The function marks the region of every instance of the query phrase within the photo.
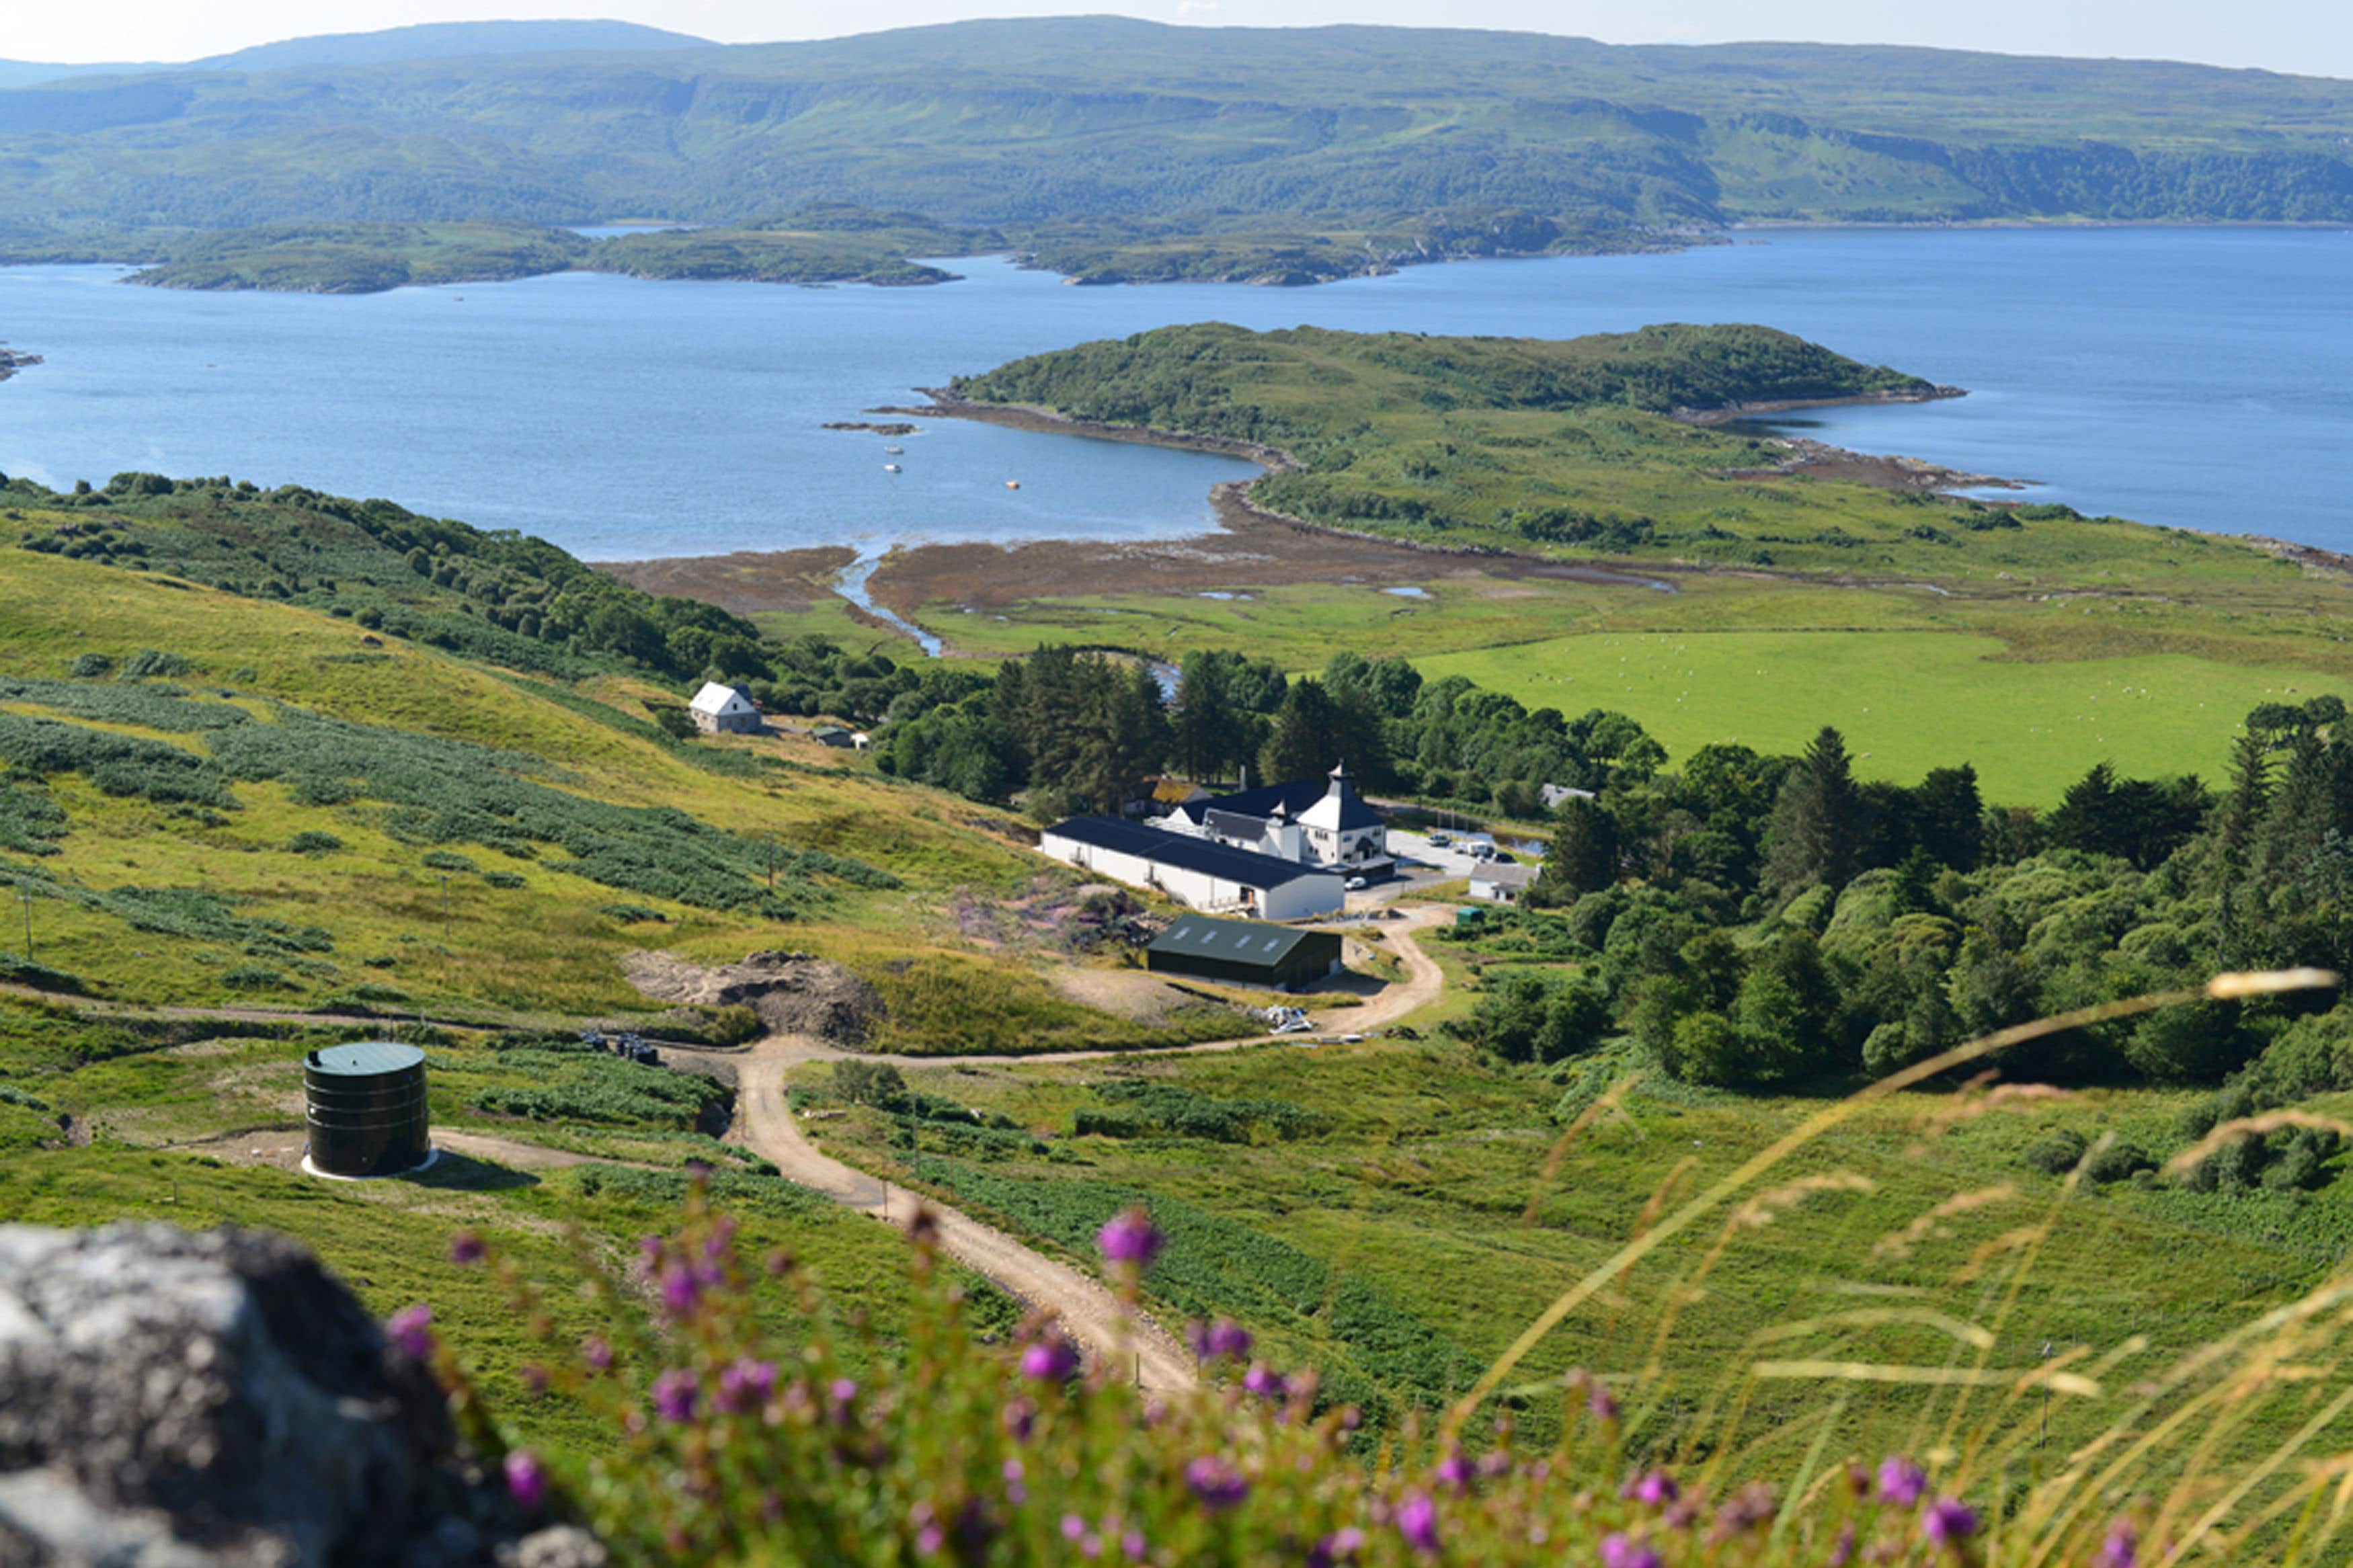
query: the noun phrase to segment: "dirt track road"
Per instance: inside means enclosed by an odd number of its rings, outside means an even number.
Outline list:
[[[1132,1362],[1144,1386],[1159,1391],[1190,1387],[1196,1380],[1192,1357],[1163,1329],[1145,1319],[1124,1330],[1115,1300],[1101,1282],[934,1200],[925,1200],[940,1219],[943,1244],[949,1254],[1030,1305],[1055,1312],[1091,1353],[1112,1363]],[[787,1106],[783,1081],[786,1069],[803,1061],[857,1058],[917,1067],[982,1061],[1004,1064],[1084,1061],[1109,1058],[1225,1051],[1271,1043],[1262,1034],[1146,1053],[1095,1051],[1040,1055],[937,1058],[852,1053],[805,1037],[772,1037],[753,1047],[747,1057],[728,1053],[739,1065],[738,1132],[754,1151],[776,1164],[785,1175],[856,1210],[882,1216],[886,1188],[881,1181],[820,1152],[807,1141]],[[1407,978],[1385,986],[1346,1021],[1351,1033],[1388,1026],[1435,1000],[1442,988],[1442,973],[1415,942],[1413,933],[1444,917],[1442,910],[1417,914],[1387,929]],[[902,1192],[892,1195],[891,1217],[904,1218],[912,1197]]]
[[[1117,1301],[1101,1282],[1067,1265],[1047,1258],[959,1211],[925,1200],[939,1222],[942,1245],[945,1252],[1029,1304],[1055,1313],[1093,1357],[1111,1365],[1133,1364],[1144,1387],[1171,1392],[1194,1385],[1193,1359],[1171,1336],[1146,1319],[1124,1328]],[[754,1046],[742,1066],[737,1131],[750,1148],[776,1165],[786,1178],[825,1194],[846,1206],[883,1218],[903,1220],[911,1215],[915,1198],[903,1190],[891,1194],[879,1180],[818,1152],[803,1135],[785,1100],[784,1073],[795,1062],[840,1054],[797,1037],[773,1037]]]

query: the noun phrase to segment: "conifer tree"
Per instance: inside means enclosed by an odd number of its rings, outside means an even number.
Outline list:
[[[1764,879],[1768,888],[1780,896],[1793,893],[1812,882],[1836,890],[1853,876],[1862,814],[1860,795],[1852,778],[1842,737],[1833,727],[1825,726],[1783,782],[1767,833]]]

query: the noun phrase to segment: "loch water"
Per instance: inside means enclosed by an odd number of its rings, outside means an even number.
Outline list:
[[[933,288],[801,288],[573,275],[353,297],[174,291],[123,286],[121,268],[0,268],[0,342],[47,359],[0,386],[0,470],[58,485],[131,468],[298,483],[543,536],[589,559],[628,559],[848,542],[871,556],[899,542],[1177,536],[1211,527],[1208,487],[1255,470],[1229,458],[935,419],[902,440],[819,427],[1019,355],[1181,321],[1558,337],[1664,321],[1765,322],[1970,392],[1951,403],[1819,410],[1777,425],[1839,444],[2038,481],[2031,496],[2163,524],[2279,536],[2353,552],[2353,234],[2335,229],[1757,230],[1672,255],[1457,263],[1294,290],[1202,284],[1081,289],[991,258],[948,262],[963,280]]]

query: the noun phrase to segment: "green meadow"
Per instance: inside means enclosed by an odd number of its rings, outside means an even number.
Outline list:
[[[2264,701],[2302,700],[2346,682],[2292,668],[2232,665],[2175,653],[2036,663],[2015,658],[1997,637],[1947,631],[1715,632],[1591,635],[1419,659],[1429,679],[1460,675],[1536,707],[1575,713],[1598,707],[1628,712],[1679,758],[1712,742],[1738,742],[1768,752],[1798,752],[1824,722],[1841,728],[1862,775],[1910,782],[1934,767],[1974,763],[1989,800],[2050,806],[2092,763],[2107,760],[2129,776],[2192,773],[2217,779],[2245,712]]]
[[[1104,1212],[1140,1198],[1187,1250],[1148,1282],[1170,1316],[1232,1312],[1263,1332],[1278,1363],[1313,1360],[1339,1388],[1395,1411],[1440,1409],[1566,1289],[1645,1227],[1831,1101],[1813,1096],[1745,1096],[1695,1089],[1640,1069],[1615,1048],[1550,1069],[1501,1067],[1457,1045],[1386,1040],[1308,1050],[1280,1047],[1189,1059],[1009,1068],[966,1065],[909,1073],[910,1087],[1010,1123],[1018,1132],[964,1131],[945,1116],[908,1124],[863,1109],[827,1125],[833,1152],[992,1215],[1039,1245],[1081,1258]],[[1968,1394],[1907,1384],[1745,1373],[1756,1363],[1812,1360],[2027,1369],[2050,1353],[2108,1368],[2099,1394],[2058,1399],[2049,1410],[2053,1455],[2108,1426],[2136,1379],[2326,1276],[2353,1237],[2353,1200],[2338,1191],[2228,1195],[2126,1183],[2072,1191],[2021,1159],[2052,1128],[2119,1134],[2165,1157],[2189,1095],[2121,1090],[2007,1100],[1968,1090],[1909,1096],[1873,1107],[1794,1154],[1559,1326],[1514,1378],[1534,1392],[1573,1365],[1609,1374],[1630,1412],[1636,1451],[1670,1445],[1710,1407],[1744,1401],[1738,1464],[1786,1474],[1825,1431],[1833,1453],[1930,1448]],[[825,1068],[799,1069],[804,1100],[827,1101]],[[2008,1419],[2041,1422],[2040,1405],[2019,1402]],[[1542,1441],[1543,1411],[1528,1410],[1524,1433]],[[2285,1412],[2257,1425],[2276,1437]]]

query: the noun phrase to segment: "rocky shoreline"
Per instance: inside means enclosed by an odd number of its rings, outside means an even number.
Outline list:
[[[1271,471],[1293,470],[1300,466],[1289,453],[1278,447],[1229,437],[1161,430],[1145,426],[1114,426],[1070,416],[1039,405],[986,403],[965,398],[949,388],[915,388],[934,402],[924,406],[880,406],[864,410],[873,415],[964,418],[1014,428],[1147,445],[1240,458]]]
[[[1932,384],[1923,388],[1886,390],[1820,398],[1768,400],[1738,403],[1704,409],[1678,408],[1670,416],[1679,422],[1701,427],[1712,427],[1745,418],[1811,409],[1842,406],[1914,404],[1955,399],[1968,395],[1966,388],[1943,384]]]
[[[1916,458],[1861,453],[1807,437],[1767,437],[1764,443],[1788,455],[1769,465],[1717,470],[1719,477],[1730,479],[1805,477],[1866,484],[1877,488],[1923,493],[1943,493],[1965,489],[2023,489],[2031,488],[2031,481],[1959,470]]]
[[[8,379],[23,369],[44,363],[43,356],[13,351],[0,344],[0,382]]]

